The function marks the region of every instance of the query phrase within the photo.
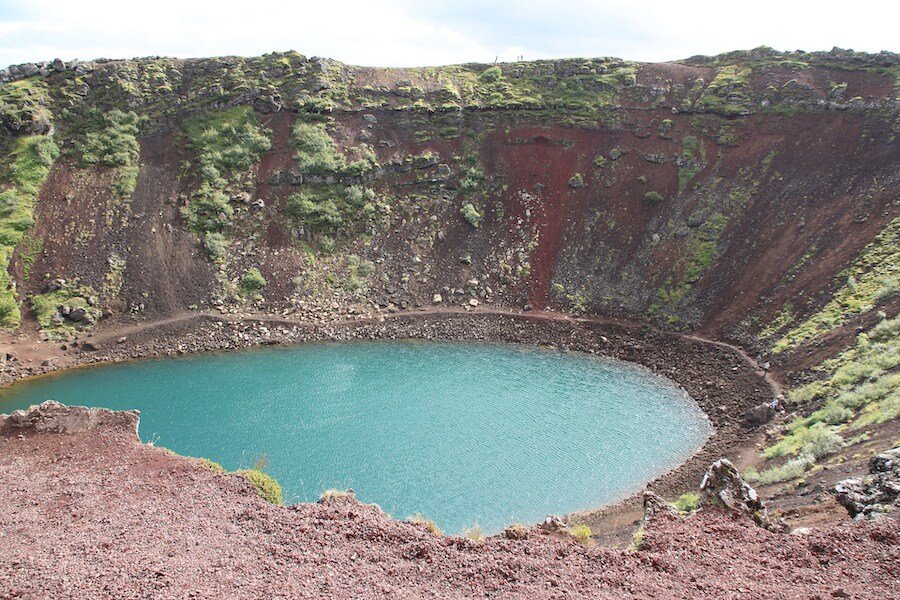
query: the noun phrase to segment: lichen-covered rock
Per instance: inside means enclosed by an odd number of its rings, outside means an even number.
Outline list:
[[[121,428],[133,433],[137,437],[140,412],[135,410],[129,411],[115,411],[107,409],[82,407],[70,407],[55,401],[49,400],[39,405],[33,405],[27,410],[21,410],[8,414],[0,415],[0,435],[10,435],[22,433],[29,430],[40,433],[51,433],[72,434],[103,427]]]
[[[768,528],[771,524],[764,504],[753,487],[741,478],[735,466],[728,460],[723,458],[715,462],[707,469],[700,486],[700,504],[719,506],[748,515],[757,523]]]
[[[868,477],[844,479],[836,484],[833,490],[837,501],[846,508],[849,514],[856,519],[873,518],[900,507],[900,446],[875,456],[870,460]]]

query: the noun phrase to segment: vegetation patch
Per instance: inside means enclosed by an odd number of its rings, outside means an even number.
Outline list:
[[[697,102],[697,110],[718,114],[727,117],[748,115],[752,113],[753,103],[751,96],[752,90],[749,81],[751,68],[734,65],[728,65],[719,68],[715,77],[703,92]]]
[[[189,142],[196,155],[196,170],[201,182],[184,211],[190,229],[202,235],[212,232],[221,233],[229,226],[234,213],[227,190],[228,185],[243,177],[263,154],[271,148],[270,133],[260,129],[251,108],[247,106],[238,106],[205,115],[187,122],[185,128]]]
[[[664,200],[663,195],[656,191],[649,191],[644,194],[644,200],[650,204],[656,204],[660,203]]]
[[[256,267],[247,270],[241,275],[240,283],[241,291],[246,295],[252,295],[257,293],[267,285],[267,281]]]
[[[701,140],[694,136],[685,136],[682,141],[682,153],[678,161],[679,194],[682,194],[687,185],[696,175],[701,170],[706,159],[706,151],[705,146]]]
[[[0,125],[4,126],[11,131],[26,133],[42,133],[49,130],[51,121],[50,100],[49,92],[46,82],[40,78],[34,77],[0,85]]]
[[[43,135],[13,138],[7,147],[5,156],[0,163],[0,234],[0,328],[10,330],[17,328],[22,320],[16,296],[15,283],[9,273],[8,268],[13,251],[24,235],[33,225],[33,210],[36,199],[54,161],[59,156],[59,151],[51,136]]]
[[[42,331],[46,332],[52,339],[68,339],[74,336],[78,331],[90,328],[101,316],[102,312],[97,305],[95,293],[91,288],[65,285],[57,289],[46,293],[33,295],[29,298],[32,310]]]
[[[699,507],[699,495],[696,493],[685,493],[678,498],[674,504],[679,511],[685,513],[695,512]]]
[[[868,331],[860,334],[854,347],[821,365],[818,369],[826,374],[824,378],[796,388],[789,394],[790,403],[800,406],[814,402],[821,407],[806,416],[794,418],[787,426],[782,438],[762,452],[766,459],[787,456],[798,456],[784,464],[753,475],[762,483],[771,483],[799,477],[819,459],[848,445],[862,441],[866,435],[857,435],[846,442],[842,434],[892,420],[900,417],[900,373],[895,372],[900,363],[900,315],[890,319],[884,319]]]
[[[472,202],[466,202],[459,211],[463,217],[473,228],[479,228],[484,218],[484,212],[478,210]]]
[[[97,119],[101,122],[100,130],[85,132],[76,142],[76,146],[80,153],[82,166],[91,166],[100,164],[114,169],[111,189],[116,198],[128,198],[134,193],[139,169],[138,164],[140,149],[137,139],[140,119],[134,112],[123,112],[116,109]]]
[[[258,469],[237,470],[236,473],[244,478],[253,488],[262,499],[274,505],[283,505],[283,497],[282,488],[275,478]]]
[[[581,543],[585,545],[590,545],[593,533],[589,526],[585,524],[577,524],[566,529],[566,533],[567,533],[576,539]]]
[[[847,322],[851,317],[870,311],[884,300],[900,292],[900,216],[891,221],[873,241],[864,248],[848,269],[839,275],[845,282],[823,308],[796,327],[787,332],[773,347],[773,352],[781,352],[817,338]]]

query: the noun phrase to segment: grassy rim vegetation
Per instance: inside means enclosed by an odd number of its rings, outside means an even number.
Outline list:
[[[0,328],[10,330],[17,329],[21,321],[21,315],[16,296],[15,284],[8,270],[13,251],[24,235],[33,225],[33,209],[41,188],[59,154],[59,149],[50,135],[15,137],[11,142],[2,164],[2,181],[4,185],[0,195]]]

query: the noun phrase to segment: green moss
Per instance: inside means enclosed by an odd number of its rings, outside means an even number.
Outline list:
[[[2,187],[0,194],[0,328],[9,330],[19,327],[21,317],[16,298],[14,282],[8,271],[11,256],[16,246],[33,224],[33,209],[39,191],[59,153],[58,149],[51,136],[28,136],[13,139],[6,149],[6,154],[0,166],[0,180]]]
[[[476,208],[473,203],[469,202],[464,204],[460,210],[460,212],[463,217],[473,228],[479,228],[484,218],[484,213]]]
[[[217,474],[224,474],[226,471],[220,464],[207,458],[201,458],[197,459],[200,465],[204,468]]]
[[[847,270],[840,275],[846,282],[821,309],[799,325],[786,333],[773,347],[773,351],[778,353],[815,339],[848,321],[851,317],[870,311],[882,301],[900,292],[900,216],[889,223],[870,244],[865,247]]]
[[[677,509],[681,512],[687,513],[696,511],[699,507],[699,495],[696,493],[685,493],[678,498],[674,504]]]
[[[576,189],[580,188],[584,186],[584,176],[580,173],[576,173],[568,180],[568,186],[571,188]]]
[[[576,539],[582,544],[587,545],[590,543],[593,533],[589,526],[585,524],[577,524],[566,529],[566,533],[567,533]]]
[[[283,495],[281,486],[276,479],[260,470],[256,469],[250,469],[246,470],[238,470],[236,473],[244,478],[254,489],[259,496],[264,500],[275,505],[283,505]]]

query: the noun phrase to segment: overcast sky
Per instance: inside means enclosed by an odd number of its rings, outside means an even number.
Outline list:
[[[351,64],[382,66],[421,66],[475,61],[479,62],[556,57],[613,56],[635,60],[662,61],[766,45],[782,50],[827,50],[835,46],[873,52],[881,50],[899,51],[900,0],[792,2],[788,0],[755,0],[731,3],[726,0],[653,1],[647,0],[447,0],[440,2],[425,0],[296,0],[284,3],[243,0],[0,0],[0,66],[51,59],[126,58],[153,55],[196,57],[224,55],[256,55],[275,50],[295,50],[304,54],[335,58]]]

